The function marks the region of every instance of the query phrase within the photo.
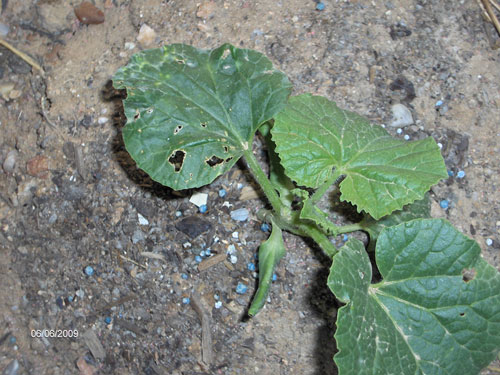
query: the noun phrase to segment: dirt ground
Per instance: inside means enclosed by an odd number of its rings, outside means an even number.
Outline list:
[[[416,139],[431,134],[441,145],[451,177],[432,189],[433,215],[446,218],[481,245],[484,258],[500,269],[500,49],[493,49],[499,38],[492,25],[485,22],[476,1],[404,0],[399,1],[327,0],[321,12],[314,1],[218,1],[204,3],[188,0],[96,0],[94,4],[104,12],[104,23],[85,25],[78,21],[73,10],[81,0],[3,1],[0,29],[3,38],[41,63],[45,75],[0,46],[0,255],[0,369],[5,374],[275,374],[336,375],[333,362],[336,301],[326,287],[329,262],[311,242],[286,234],[287,254],[279,266],[267,307],[252,320],[242,319],[256,287],[256,274],[248,268],[265,236],[255,213],[266,204],[255,196],[252,181],[242,163],[198,192],[208,193],[208,212],[201,214],[189,200],[194,191],[174,192],[153,182],[136,167],[124,149],[120,131],[124,121],[119,94],[109,85],[112,74],[140,49],[180,42],[211,49],[225,42],[263,52],[292,80],[296,93],[309,92],[327,96],[343,108],[361,113],[375,123],[390,125],[394,103],[403,103],[411,112],[415,123],[401,129],[387,127],[395,136]],[[202,355],[202,329],[198,303],[210,325],[213,359],[209,367]],[[56,329],[78,332],[78,338],[32,338],[31,330]],[[199,272],[196,256],[209,247],[221,262]],[[251,216],[244,222],[232,220],[230,211],[247,207]],[[146,23],[157,35],[138,42],[139,29]],[[497,359],[483,374],[499,374],[500,364]],[[234,245],[237,262],[226,260],[228,246]],[[239,282],[249,285],[246,294],[236,294],[235,288]],[[447,210],[440,207],[442,199],[450,202]]]

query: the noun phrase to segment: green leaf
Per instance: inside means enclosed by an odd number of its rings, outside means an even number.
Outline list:
[[[446,221],[438,219],[419,219],[383,229],[376,246],[376,259],[383,281],[377,284],[371,284],[372,271],[370,261],[360,241],[351,239],[334,258],[327,284],[337,298],[347,304],[339,310],[335,337],[339,351],[334,358],[341,374],[380,374],[476,374],[485,366],[494,359],[500,346],[500,273],[480,257],[480,249],[477,243],[463,235]]]
[[[331,235],[337,235],[338,227],[331,222],[328,218],[328,214],[323,211],[311,202],[313,201],[309,198],[305,198],[303,202],[303,206],[300,212],[300,218],[310,220],[316,224],[328,234]]]
[[[277,115],[271,133],[287,175],[301,185],[316,188],[334,175],[346,175],[340,185],[341,199],[355,204],[359,211],[364,210],[376,219],[380,218],[422,197],[429,187],[448,175],[438,147],[432,138],[409,142],[393,138],[381,127],[372,125],[365,119],[357,114],[339,109],[334,103],[322,97],[305,94],[290,98],[284,110]]]
[[[284,105],[291,91],[291,85],[286,76],[275,68],[265,56],[255,51],[237,48],[227,43],[214,50],[204,50],[181,44],[174,44],[155,49],[142,51],[134,55],[128,65],[119,69],[113,78],[115,88],[127,88],[127,98],[123,101],[127,123],[123,131],[125,146],[139,167],[148,173],[152,179],[177,190],[202,186],[211,182],[218,176],[230,169],[242,155],[243,151],[249,149],[255,132],[260,125],[274,116]]]
[[[270,286],[272,282],[272,278],[275,268],[281,259],[286,254],[286,249],[283,241],[281,229],[272,221],[272,231],[270,236],[266,241],[262,243],[259,249],[259,287],[254,297],[248,313],[250,316],[254,316],[261,310],[265,303],[268,295]]]
[[[384,217],[378,221],[373,219],[370,215],[366,215],[365,218],[359,223],[363,230],[367,231],[370,236],[370,246],[372,252],[375,249],[374,244],[375,244],[379,234],[384,228],[419,218],[430,218],[431,203],[429,197],[429,193],[425,193],[424,199],[415,201],[411,204],[407,205],[401,210],[396,211],[389,215]]]

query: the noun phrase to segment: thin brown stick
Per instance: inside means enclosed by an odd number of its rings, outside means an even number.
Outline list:
[[[2,45],[18,56],[33,67],[37,69],[44,75],[44,71],[40,65],[29,56],[16,48],[6,41],[0,38],[0,45]]]
[[[212,340],[210,322],[210,317],[208,311],[204,307],[199,294],[195,292],[193,292],[191,300],[192,300],[192,305],[194,309],[197,313],[201,321],[202,333],[202,359],[205,365],[210,367],[213,362],[213,355]]]
[[[500,34],[500,23],[494,12],[493,8],[492,8],[490,0],[482,0],[482,2],[491,21],[495,27],[498,33]]]

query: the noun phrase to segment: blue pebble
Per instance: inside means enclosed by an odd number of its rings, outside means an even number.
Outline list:
[[[455,173],[451,170],[448,171],[448,176],[452,177],[454,174]]]
[[[206,255],[206,253],[203,249],[200,253],[201,258],[202,257],[205,257]]]
[[[188,304],[190,303],[190,299],[189,297],[185,297],[182,299],[182,303],[184,304]]]
[[[16,337],[12,336],[9,338],[9,341],[11,344],[15,344],[17,340]]]
[[[198,264],[199,263],[202,261],[202,257],[198,255],[196,257],[195,255],[195,260]]]
[[[226,190],[224,189],[220,189],[218,193],[220,195],[218,196],[222,198],[226,196]]]
[[[211,249],[206,249],[205,252],[205,256],[207,256],[207,257],[211,255]]]
[[[67,298],[70,303],[73,302],[74,298],[73,296],[68,296],[68,298]]]
[[[247,269],[250,271],[255,271],[256,268],[254,263],[248,263],[247,265]]]
[[[56,303],[59,308],[62,309],[64,308],[64,302],[62,297],[57,297],[56,299]]]
[[[437,107],[439,107],[443,105],[443,101],[442,100],[438,100],[435,105]]]
[[[87,266],[84,271],[87,276],[92,276],[94,274],[94,270],[91,266]]]
[[[182,279],[187,280],[188,279],[188,275],[186,273],[182,273],[181,276]]]
[[[240,282],[239,282],[236,287],[236,293],[240,294],[244,294],[246,293],[248,288],[247,287],[246,285]]]
[[[104,320],[106,324],[110,324],[112,322],[112,318],[108,316],[107,318],[106,316]]]
[[[440,203],[441,208],[446,209],[449,207],[449,201],[447,200],[441,200]]]
[[[319,2],[318,4],[317,2],[316,9],[316,10],[320,11],[324,10],[325,6],[325,4],[321,2]]]
[[[461,171],[458,171],[457,176],[457,178],[461,179],[465,177],[465,172],[463,170],[459,170]]]
[[[343,234],[343,240],[345,243],[348,239],[348,235],[347,234]]]
[[[263,223],[260,228],[262,230],[260,231],[267,232],[268,232],[270,228],[268,224],[267,223]]]
[[[205,205],[201,205],[199,208],[199,212],[202,213],[206,213],[207,211],[207,206]]]
[[[277,279],[277,275],[274,273],[272,276],[272,281],[276,281]]]

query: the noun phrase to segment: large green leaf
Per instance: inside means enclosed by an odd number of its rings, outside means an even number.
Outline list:
[[[172,44],[158,49],[146,50],[133,55],[128,65],[119,69],[113,78],[114,87],[127,89],[127,97],[124,101],[124,108],[127,121],[123,134],[126,148],[138,165],[155,180],[174,189],[182,189],[202,186],[211,182],[218,176],[231,168],[245,150],[249,149],[255,132],[260,125],[274,116],[284,105],[291,91],[291,84],[285,75],[274,68],[269,60],[259,52],[245,49],[239,49],[227,43],[214,50],[203,50],[181,44]]]
[[[476,242],[461,234],[445,220],[435,219],[418,219],[384,229],[380,234],[376,247],[376,261],[384,280],[377,284],[371,284],[372,271],[370,262],[361,242],[354,239],[350,240],[333,259],[328,285],[337,298],[347,304],[339,310],[335,337],[339,351],[335,357],[340,375],[409,374],[476,374],[494,358],[500,346],[500,274],[480,257],[480,249]]]
[[[359,223],[363,230],[367,231],[370,236],[370,243],[369,247],[370,251],[374,251],[376,241],[380,232],[387,227],[392,226],[419,218],[430,218],[431,203],[429,197],[429,193],[425,193],[424,199],[418,200],[406,206],[401,210],[395,211],[379,220],[374,219],[368,215]]]
[[[290,98],[284,110],[277,115],[271,133],[287,174],[300,185],[317,188],[334,174],[346,176],[340,185],[341,199],[355,204],[359,211],[364,210],[376,219],[384,216],[422,197],[429,187],[448,175],[438,147],[432,138],[410,142],[392,138],[383,128],[371,125],[367,120],[357,114],[339,109],[334,103],[322,97],[305,94]]]
[[[273,222],[271,235],[266,241],[262,243],[259,249],[259,284],[258,289],[254,297],[248,313],[251,316],[255,316],[263,307],[266,301],[272,281],[272,276],[275,268],[281,259],[286,254],[286,249],[283,241],[281,229]]]

